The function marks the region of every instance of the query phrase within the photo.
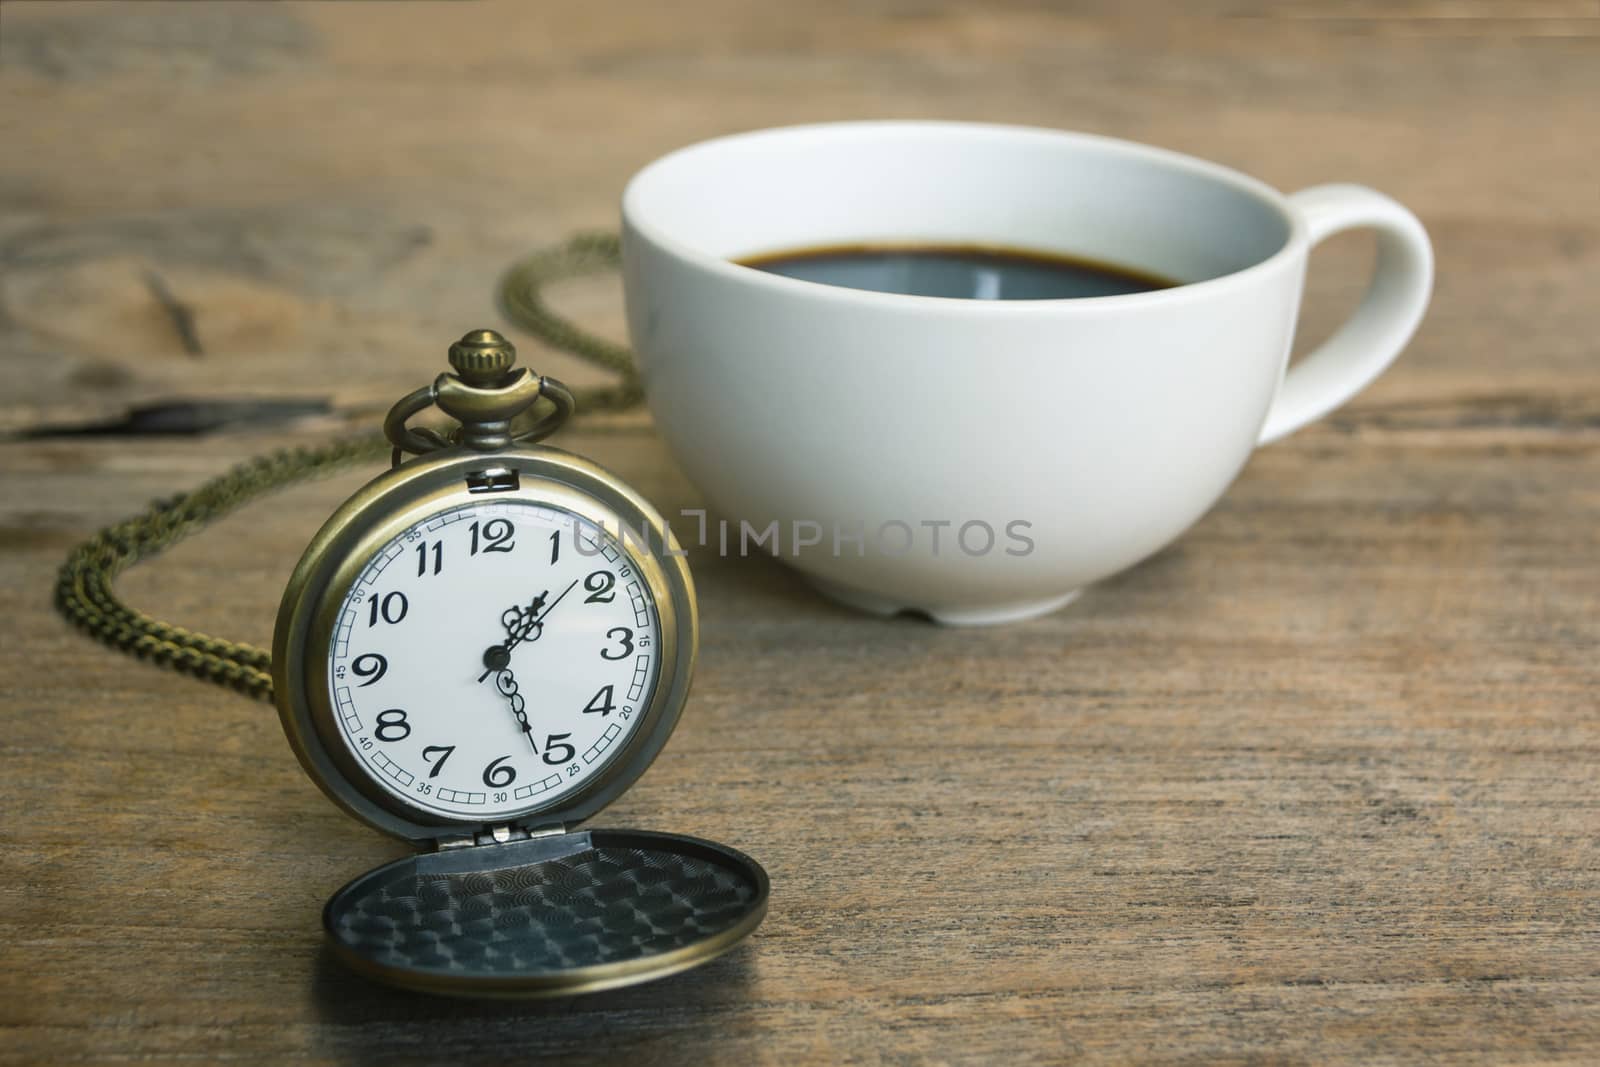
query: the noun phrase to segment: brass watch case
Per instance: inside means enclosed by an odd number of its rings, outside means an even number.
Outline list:
[[[620,795],[647,769],[674,730],[688,693],[697,647],[697,605],[689,569],[666,524],[650,504],[601,466],[550,446],[513,446],[493,453],[451,448],[409,461],[366,484],[331,516],[309,545],[289,582],[279,612],[272,657],[274,688],[283,726],[293,749],[308,774],[330,798],[356,818],[384,832],[416,842],[489,833],[500,827],[531,834],[568,828],[588,818]],[[342,742],[327,679],[331,638],[344,597],[379,549],[422,518],[456,505],[505,495],[563,508],[612,532],[637,567],[656,604],[660,629],[660,657],[654,690],[624,748],[577,790],[513,816],[486,821],[451,817],[409,804],[377,784]],[[491,471],[514,471],[520,486],[500,493],[473,492],[468,479]]]
[[[644,981],[696,966],[728,950],[755,929],[767,911],[768,878],[758,863],[735,849],[683,835],[575,827],[614,800],[645,772],[673,732],[688,695],[697,649],[697,603],[686,559],[659,513],[621,480],[589,460],[536,443],[572,414],[574,398],[562,383],[514,368],[515,349],[495,331],[478,330],[450,347],[451,373],[401,399],[390,411],[384,430],[395,450],[393,468],[362,487],[328,519],[306,550],[288,584],[278,615],[272,659],[274,692],[285,734],[307,774],[341,809],[378,830],[435,850],[396,860],[354,879],[329,899],[322,918],[332,949],[350,968],[394,986],[455,996],[560,997]],[[659,625],[655,682],[627,740],[593,775],[567,794],[484,820],[432,811],[383,787],[344,743],[329,680],[330,650],[343,601],[377,552],[423,518],[478,499],[509,497],[562,509],[611,532],[651,593]],[[459,422],[451,433],[409,426],[409,420],[431,406]]]

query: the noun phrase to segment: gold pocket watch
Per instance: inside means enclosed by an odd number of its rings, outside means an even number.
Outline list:
[[[395,464],[342,505],[313,539],[289,581],[278,617],[272,657],[275,698],[288,739],[305,769],[330,798],[365,823],[428,850],[362,875],[328,900],[323,921],[335,954],[362,973],[402,987],[466,995],[549,996],[625,985],[685,969],[724,952],[756,928],[765,913],[768,882],[759,864],[731,848],[680,835],[576,828],[637,781],[669,738],[685,703],[697,649],[696,600],[687,564],[659,513],[615,476],[581,457],[538,444],[572,413],[573,397],[561,383],[515,367],[515,349],[498,333],[482,329],[450,347],[450,372],[398,402],[384,422]],[[407,423],[430,406],[460,423],[449,435]]]

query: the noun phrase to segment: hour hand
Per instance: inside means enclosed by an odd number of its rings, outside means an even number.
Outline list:
[[[478,680],[481,684],[491,673],[503,670],[510,664],[510,650],[525,640],[535,640],[542,634],[543,624],[540,614],[548,594],[546,590],[533,599],[526,607],[516,606],[506,610],[501,616],[501,624],[507,635],[506,640],[502,643],[489,646],[483,654],[482,662],[485,669]]]
[[[526,606],[514,606],[502,613],[501,624],[507,635],[506,646],[508,650],[523,641],[536,639],[542,634],[543,624],[541,612],[549,595],[547,590],[542,592]]]

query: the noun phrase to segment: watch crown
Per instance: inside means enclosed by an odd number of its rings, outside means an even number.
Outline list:
[[[502,335],[491,329],[481,329],[468,332],[448,349],[448,361],[462,381],[474,386],[487,386],[497,384],[515,364],[516,356],[514,345]]]

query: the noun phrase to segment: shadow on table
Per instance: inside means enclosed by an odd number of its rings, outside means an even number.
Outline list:
[[[745,945],[702,967],[641,985],[554,1000],[501,1000],[440,997],[388,988],[348,971],[324,945],[312,978],[310,993],[318,1024],[314,1043],[329,1059],[356,1065],[390,1065],[398,1059],[437,1056],[441,1062],[458,1062],[467,1053],[530,1059],[599,1056],[624,1048],[634,1051],[663,1042],[685,1041],[687,1049],[704,1049],[718,1034],[708,1023],[722,1011],[748,1002],[752,983],[751,946]]]

